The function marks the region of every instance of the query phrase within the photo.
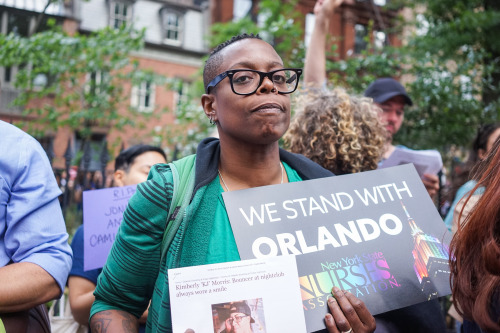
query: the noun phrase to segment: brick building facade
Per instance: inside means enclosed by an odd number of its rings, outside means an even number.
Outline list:
[[[46,12],[48,16],[56,18],[66,31],[86,33],[108,26],[116,27],[123,23],[132,22],[137,29],[145,28],[145,48],[131,56],[138,60],[140,69],[150,69],[159,74],[184,81],[187,86],[202,65],[202,58],[209,51],[205,39],[213,22],[226,22],[250,13],[256,18],[258,14],[258,0],[252,0],[95,0],[86,1],[72,0],[61,0],[50,5]],[[373,35],[369,38],[381,46],[386,42],[397,46],[399,42],[395,36],[386,34],[396,13],[385,9],[385,0],[346,0],[336,13],[331,27],[332,41],[337,43],[340,58],[355,55],[365,48],[364,36],[368,33],[369,21],[373,22]],[[0,0],[0,33],[8,33],[15,30],[22,35],[27,35],[37,16],[43,9],[45,1],[33,0]],[[183,92],[170,90],[145,83],[134,87],[126,83],[123,87],[130,97],[130,104],[121,107],[135,106],[140,112],[154,112],[164,109],[174,110]],[[174,123],[174,113],[162,113],[160,118],[148,123],[145,129],[116,132],[111,132],[106,128],[95,128],[93,138],[96,143],[105,140],[109,142],[121,142],[121,147],[127,147],[140,142],[153,143],[151,138],[144,137],[144,134],[151,132],[157,123]],[[16,73],[16,68],[0,68],[0,119],[10,122],[14,122],[23,118],[21,108],[8,106],[18,93],[12,84]],[[38,139],[47,147],[53,147],[54,163],[55,168],[64,168],[64,155],[69,143],[75,151],[80,144],[78,134],[67,129],[62,129],[55,133],[47,133],[46,137]],[[304,14],[305,36],[306,40],[312,26],[315,0],[299,0],[297,9]],[[96,164],[90,167],[96,169]],[[94,155],[100,154],[95,150]]]

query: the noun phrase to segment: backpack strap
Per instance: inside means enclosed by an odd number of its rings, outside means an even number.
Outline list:
[[[195,165],[196,155],[191,155],[179,160],[169,163],[173,178],[173,191],[172,198],[167,219],[167,223],[161,246],[161,261],[163,261],[168,250],[176,234],[183,219],[187,206],[188,206],[193,192],[195,180]]]

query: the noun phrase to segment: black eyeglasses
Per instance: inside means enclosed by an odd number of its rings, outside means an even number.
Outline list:
[[[236,315],[236,316],[228,318],[227,321],[232,325],[234,321],[237,323],[239,323],[245,318],[250,316],[247,315]]]
[[[250,95],[255,93],[266,77],[270,79],[279,94],[288,94],[294,92],[298,86],[299,78],[302,73],[302,69],[290,68],[286,68],[268,72],[264,72],[248,69],[238,69],[225,71],[214,78],[208,85],[205,92],[208,94],[211,88],[215,87],[219,83],[225,78],[229,78],[232,90],[236,95]]]

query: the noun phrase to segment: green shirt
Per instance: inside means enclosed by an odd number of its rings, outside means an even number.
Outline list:
[[[220,186],[220,181],[218,176],[213,182],[219,182],[220,193],[219,193],[215,215],[215,220],[210,238],[207,256],[207,264],[235,261],[241,260],[237,248],[234,236],[227,214],[222,195],[224,191],[222,186]],[[291,168],[285,163],[283,162],[284,167],[289,180],[289,182],[297,182],[302,180],[295,170]]]
[[[136,192],[129,202],[112,248],[102,272],[99,276],[98,283],[94,294],[96,299],[91,309],[91,317],[98,312],[113,309],[126,311],[138,317],[145,311],[151,299],[146,327],[146,332],[172,332],[167,269],[171,268],[240,260],[234,238],[222,198],[222,188],[217,177],[207,185],[198,190],[187,208],[181,225],[167,252],[166,260],[161,261],[161,245],[166,226],[173,188],[172,175],[167,165],[157,165],[152,168],[147,182],[139,184]],[[283,162],[290,183],[301,180],[298,174]]]

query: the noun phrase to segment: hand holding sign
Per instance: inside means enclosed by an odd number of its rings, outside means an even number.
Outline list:
[[[346,290],[364,302],[373,315],[449,294],[448,242],[449,235],[435,207],[429,197],[413,165],[407,165],[355,174],[222,193],[241,259],[260,258],[292,254],[296,254],[303,305],[306,317],[308,331],[312,332],[326,328],[321,322],[327,312],[328,301],[333,286]],[[347,311],[351,311],[351,307],[346,303]],[[349,329],[341,325],[342,330]],[[354,318],[344,318],[349,321]]]
[[[351,332],[353,331],[363,333],[374,332],[376,326],[374,318],[368,310],[363,302],[348,291],[343,291],[336,287],[332,287],[332,293],[333,297],[329,298],[328,302],[328,306],[330,313],[325,316],[325,321],[328,332],[333,333]]]

